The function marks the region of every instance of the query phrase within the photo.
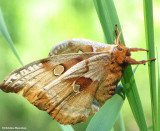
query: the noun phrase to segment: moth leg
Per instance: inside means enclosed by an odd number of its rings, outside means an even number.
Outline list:
[[[117,89],[117,85],[109,85],[105,86],[101,86],[97,91],[95,97],[101,107],[105,102],[107,102],[105,101],[109,99],[114,95],[115,91],[116,87]]]
[[[134,59],[130,57],[125,57],[125,62],[129,64],[144,64],[145,66],[145,63],[151,61],[155,60],[155,58],[148,60],[137,61]]]

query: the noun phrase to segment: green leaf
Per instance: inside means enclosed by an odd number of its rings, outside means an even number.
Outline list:
[[[155,58],[155,54],[154,39],[154,35],[153,18],[153,4],[152,0],[143,0],[144,16],[145,32],[146,40],[146,44],[147,48],[149,51],[148,55],[148,59]],[[149,62],[148,66],[149,70],[150,89],[151,99],[152,116],[153,130],[157,131],[157,115],[158,117],[157,110],[157,100],[156,83],[156,74],[155,61],[151,61],[153,62]]]
[[[124,122],[123,123],[122,113],[120,111],[119,116],[115,123],[114,128],[115,131],[125,131]]]
[[[149,126],[148,129],[149,130],[153,131],[153,126]]]
[[[159,62],[160,64],[159,60],[158,55],[158,50],[157,52],[157,61],[158,75],[158,122],[156,123],[160,123],[160,65]],[[160,124],[158,124],[158,131],[160,131]]]
[[[23,63],[20,58],[15,48],[11,38],[7,29],[3,16],[1,9],[0,10],[0,31],[8,43],[14,54],[22,66],[23,64]]]
[[[115,25],[117,24],[119,28],[120,31],[121,29],[119,19],[117,19],[118,17],[115,7],[114,5],[113,7],[113,2],[112,0],[106,1],[108,0],[93,0],[96,8],[97,13],[99,17],[99,19],[101,23],[102,28],[104,33],[105,39],[106,39],[108,43],[113,44],[114,38],[116,38],[115,33]],[[121,40],[123,40],[124,42],[123,35],[121,35],[121,36]]]
[[[73,126],[68,125],[64,126],[66,125],[59,124],[62,130],[65,131],[73,131],[75,130],[71,127]]]
[[[121,108],[124,100],[123,99],[120,95],[116,94],[113,97],[107,101],[95,115],[91,120],[86,130],[87,131],[110,131],[112,128],[120,111]]]
[[[142,106],[138,92],[132,69],[131,66],[128,66],[128,67],[125,71],[121,80],[122,83],[128,100],[134,116],[137,123],[141,131],[142,130],[147,130],[147,125],[145,119],[143,110]],[[119,25],[118,26],[119,30],[121,30],[120,24],[116,10],[114,5],[113,0],[94,0],[94,2],[99,18],[104,32],[105,38],[106,39],[108,43],[113,43],[114,39],[113,39],[115,35],[114,36],[115,24]],[[124,45],[124,40],[122,35],[121,38],[122,42]]]

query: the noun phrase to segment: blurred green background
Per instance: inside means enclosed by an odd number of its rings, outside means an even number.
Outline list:
[[[99,20],[92,0],[44,0],[0,0],[0,8],[2,9],[3,15],[9,31],[18,53],[24,64],[46,57],[53,46],[60,41],[71,38],[83,38],[101,42],[104,42],[103,34]],[[45,112],[39,110],[31,104],[24,98],[15,94],[5,93],[0,90],[0,131],[2,126],[9,127],[15,126],[20,127],[25,127],[29,130],[40,131],[61,130],[57,122],[51,119],[51,117]],[[143,1],[135,0],[130,1],[124,0],[119,1],[115,0],[115,3],[121,24],[124,37],[127,46],[130,47],[146,48],[143,15]],[[135,73],[135,77],[143,107],[148,126],[151,125],[151,113],[148,70],[147,66],[140,65]],[[12,71],[21,66],[2,35],[0,33],[0,82]],[[134,119],[130,108],[126,99],[122,108],[122,112],[126,130],[132,131],[139,130]],[[160,40],[159,36],[160,32],[160,2],[155,0],[153,9],[154,13],[155,41],[156,47],[160,50]],[[132,57],[137,60],[141,60],[147,54],[143,52],[132,53]],[[73,126],[76,131],[81,131],[85,129],[87,125],[87,122]]]

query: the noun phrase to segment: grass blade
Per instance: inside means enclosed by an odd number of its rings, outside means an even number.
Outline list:
[[[107,1],[103,0],[98,0],[100,1],[94,0],[93,0],[94,2],[94,4],[96,8],[97,13],[99,17],[100,22],[104,33],[105,39],[106,39],[108,43],[113,44],[113,43],[115,36],[115,24],[117,24],[119,28],[120,31],[121,29],[121,28],[120,24],[119,19],[115,19],[118,18],[117,13],[115,7],[112,6],[112,2],[111,1],[107,3]],[[124,42],[123,35],[121,35],[121,36],[121,40],[123,40]],[[116,16],[112,16],[113,13]]]
[[[141,131],[142,130],[147,130],[147,125],[145,119],[143,110],[142,106],[138,92],[136,84],[132,70],[131,66],[128,66],[128,67],[125,71],[121,80],[128,100],[134,116],[137,123]],[[119,21],[113,1],[114,0],[94,0],[94,2],[98,15],[102,15],[98,17],[100,18],[100,20],[105,36],[106,39],[108,43],[113,43],[113,35],[115,28],[115,24],[117,24],[119,29],[121,30]],[[124,43],[123,37],[121,37],[122,42]],[[101,19],[103,16],[103,20]],[[100,12],[103,11],[103,13]],[[106,24],[107,26],[104,25]],[[113,34],[110,34],[111,33]]]
[[[157,53],[157,61],[158,75],[158,119],[157,123],[160,123],[160,67],[159,62],[160,64],[158,56],[158,51]],[[158,124],[158,131],[160,131],[160,124]]]
[[[68,125],[64,126],[64,125],[59,124],[62,130],[63,131],[73,131],[75,130],[71,127],[73,126]]]
[[[108,24],[112,22],[110,21],[109,20],[111,19],[108,19],[108,22],[106,21],[108,17],[107,18],[106,14],[109,14],[105,12],[103,8],[103,4],[101,0],[97,1],[98,0],[94,0],[94,4],[96,8],[97,13],[101,23],[101,26],[104,28],[102,28],[104,33],[105,39],[106,37],[107,42],[112,43],[113,41],[112,37],[113,39],[113,33],[111,29],[110,28],[110,24]],[[107,29],[109,30],[106,30]]]
[[[148,55],[148,59],[155,58],[155,54],[154,39],[154,35],[153,18],[153,4],[152,0],[143,0],[144,14],[145,33],[146,39],[146,44],[147,48],[149,51]],[[148,63],[149,72],[150,84],[151,103],[152,112],[152,116],[153,130],[157,130],[157,115],[158,117],[157,110],[157,100],[156,83],[156,74],[155,61]]]
[[[118,119],[117,118],[116,122],[114,126],[114,130],[117,131],[125,131],[124,122],[123,123],[122,113],[120,112]]]
[[[107,101],[102,107],[95,115],[91,120],[86,130],[87,131],[110,131],[112,128],[120,111],[121,108],[124,100],[123,99],[120,95],[116,94],[112,97],[112,98]]]
[[[0,31],[8,43],[14,54],[22,66],[23,64],[23,63],[20,58],[15,48],[11,38],[9,34],[5,23],[1,9],[0,10]]]

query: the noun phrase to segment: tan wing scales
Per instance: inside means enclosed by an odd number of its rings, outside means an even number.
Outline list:
[[[45,75],[45,72],[51,73],[52,79],[53,80],[57,78],[67,70],[71,67],[84,59],[86,59],[95,55],[96,54],[89,54],[91,55],[83,54],[85,55],[81,54],[68,55],[67,54],[63,55],[55,56],[43,59],[33,62],[18,69],[9,74],[5,79],[0,85],[0,87],[3,91],[8,92],[13,92],[17,93],[21,91],[23,88],[27,86],[27,89],[31,84],[31,86],[37,81]],[[56,73],[57,71],[57,65],[58,67],[61,63],[64,68],[60,75],[54,74],[56,69]],[[70,62],[71,61],[73,62]]]
[[[95,57],[101,53],[87,53],[85,54],[68,54],[56,56],[51,57],[40,60],[27,65],[20,68],[11,73],[0,85],[1,89],[6,92],[13,92],[17,93],[24,89],[23,96],[27,98],[29,102],[36,106],[41,110],[48,112],[52,118],[63,124],[74,124],[85,121],[89,115],[91,111],[91,107],[94,97],[96,89],[98,85],[98,81],[91,72],[100,73],[100,71],[94,69],[100,66],[96,65],[95,68],[89,66],[93,66],[96,61],[100,63],[104,64],[104,60],[109,56],[104,54],[100,55],[102,57]],[[73,90],[73,85],[74,81],[76,85],[80,85],[79,94]],[[82,77],[86,75],[86,77],[90,75],[93,80],[88,78]],[[102,76],[97,74],[97,78],[98,77]],[[103,61],[99,61],[100,58]],[[102,69],[101,67],[97,69]]]
[[[102,43],[89,40],[80,38],[75,38],[71,39],[65,40],[59,43],[51,49],[51,50],[49,54],[49,56],[62,54],[73,53],[80,53],[93,52],[97,52],[103,49],[107,48],[111,49],[109,47],[113,45],[111,45]]]

